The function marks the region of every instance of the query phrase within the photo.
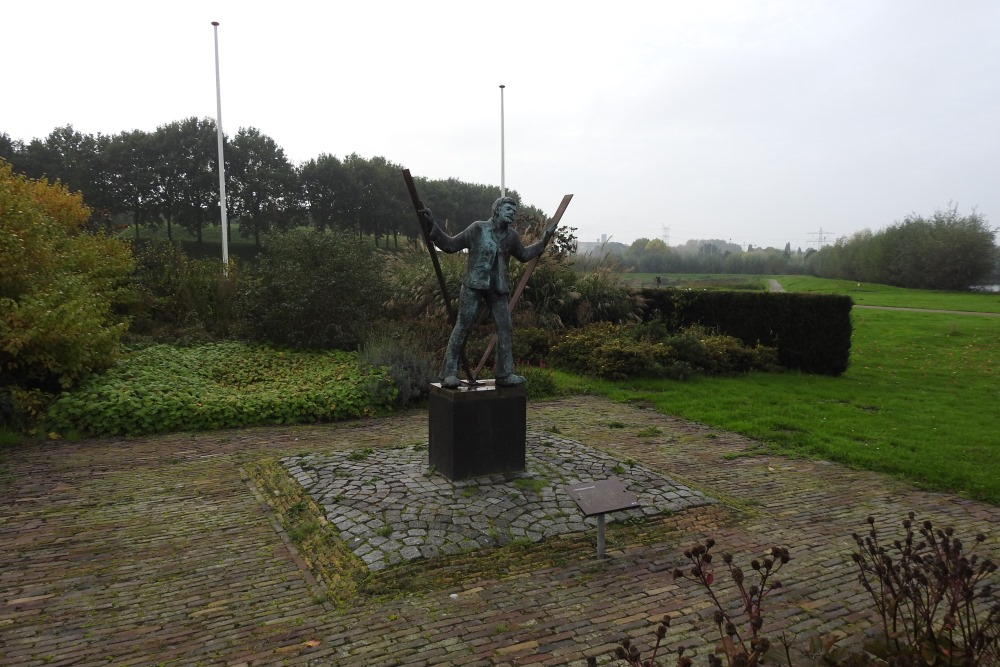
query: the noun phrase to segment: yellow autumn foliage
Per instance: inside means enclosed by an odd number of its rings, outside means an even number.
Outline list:
[[[133,262],[130,246],[118,239],[84,231],[84,226],[90,215],[79,193],[71,193],[57,182],[29,179],[13,172],[9,164],[0,159],[0,392],[15,387],[53,392],[73,386],[90,373],[108,367],[115,360],[126,324],[113,307],[124,299]]]

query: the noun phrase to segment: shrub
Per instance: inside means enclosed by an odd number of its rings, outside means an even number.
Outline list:
[[[103,375],[92,377],[77,390],[63,394],[49,409],[46,418],[46,429],[63,433],[75,431],[93,435],[133,435],[177,431],[339,420],[375,414],[391,407],[397,391],[385,371],[359,369],[356,355],[348,352],[287,352],[229,342],[182,348],[160,344],[131,352]]]
[[[551,371],[544,368],[527,366],[517,368],[517,372],[526,378],[525,388],[527,398],[533,400],[548,398],[556,396],[557,392],[556,384]]]
[[[551,348],[558,340],[558,336],[550,330],[540,327],[515,327],[513,335],[513,354],[519,364],[525,363],[537,365],[544,364],[549,356]]]
[[[129,310],[132,317],[130,333],[165,342],[204,342],[208,340],[226,338],[236,327],[233,309],[233,300],[239,272],[238,264],[231,261],[227,270],[218,259],[190,259],[178,243],[165,240],[154,240],[136,245],[136,268],[133,278],[136,297]]]
[[[448,315],[437,277],[426,250],[398,253],[387,256],[387,296],[385,308],[386,316],[398,320],[428,320],[448,322]],[[452,307],[456,309],[465,267],[465,255],[439,253],[438,258],[452,303]]]
[[[363,344],[359,352],[359,361],[369,367],[386,369],[398,391],[395,405],[402,407],[426,398],[429,392],[430,383],[437,379],[437,365],[428,353],[409,341],[382,334],[371,338]]]
[[[642,299],[620,283],[620,273],[601,267],[585,272],[574,271],[570,266],[546,255],[538,264],[528,283],[519,309],[530,311],[539,325],[551,329],[582,326],[596,322],[610,322],[619,323],[638,321]],[[512,264],[512,283],[518,270]]]
[[[644,301],[640,295],[634,293],[620,282],[620,274],[607,268],[600,267],[587,273],[580,274],[575,286],[579,298],[568,305],[573,310],[572,317],[567,313],[564,318],[568,325],[582,326],[592,322],[606,322],[621,323],[637,321]]]
[[[568,332],[551,350],[553,362],[559,366],[578,373],[614,380],[621,380],[632,377],[666,377],[683,380],[695,373],[720,375],[759,370],[764,371],[777,369],[777,358],[774,349],[761,346],[748,348],[735,338],[713,334],[698,326],[672,334],[660,323],[642,325],[615,325],[608,323],[599,323]]]
[[[9,394],[11,386],[53,392],[78,384],[83,378],[112,364],[119,351],[119,340],[126,326],[113,307],[127,298],[126,281],[132,269],[132,258],[127,244],[102,234],[88,234],[83,229],[90,215],[79,194],[71,194],[57,182],[53,184],[13,174],[10,165],[0,159],[0,378],[1,392]]]
[[[238,302],[251,335],[258,340],[305,349],[355,349],[366,336],[370,322],[381,314],[386,294],[382,256],[362,240],[347,232],[332,230],[325,232],[299,228],[268,237],[258,263],[246,271],[238,292]]]

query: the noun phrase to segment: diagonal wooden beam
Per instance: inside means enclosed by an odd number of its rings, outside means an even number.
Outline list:
[[[408,169],[403,169],[402,174],[416,212],[417,210],[418,223],[430,255],[451,325],[454,326],[456,319],[456,315],[453,309],[445,280],[440,265],[435,246],[430,236],[430,228],[419,214],[420,209],[425,208],[417,193],[414,181]],[[461,352],[461,362],[469,384],[473,385],[477,384],[476,375],[471,372],[464,348]]]

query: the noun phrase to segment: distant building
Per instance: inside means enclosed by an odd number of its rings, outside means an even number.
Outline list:
[[[584,255],[591,253],[600,252],[603,247],[607,244],[608,237],[607,234],[602,234],[600,239],[594,242],[588,241],[578,240],[577,245],[577,255]]]

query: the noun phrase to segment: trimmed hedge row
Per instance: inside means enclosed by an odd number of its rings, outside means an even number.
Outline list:
[[[742,291],[690,291],[646,288],[638,290],[646,303],[643,315],[644,322],[661,319],[676,329],[699,325],[739,339],[748,346],[761,345],[777,347],[779,360],[782,366],[806,372],[834,376],[842,374],[849,366],[852,327],[850,315],[853,302],[849,296],[834,295],[748,292]]]

